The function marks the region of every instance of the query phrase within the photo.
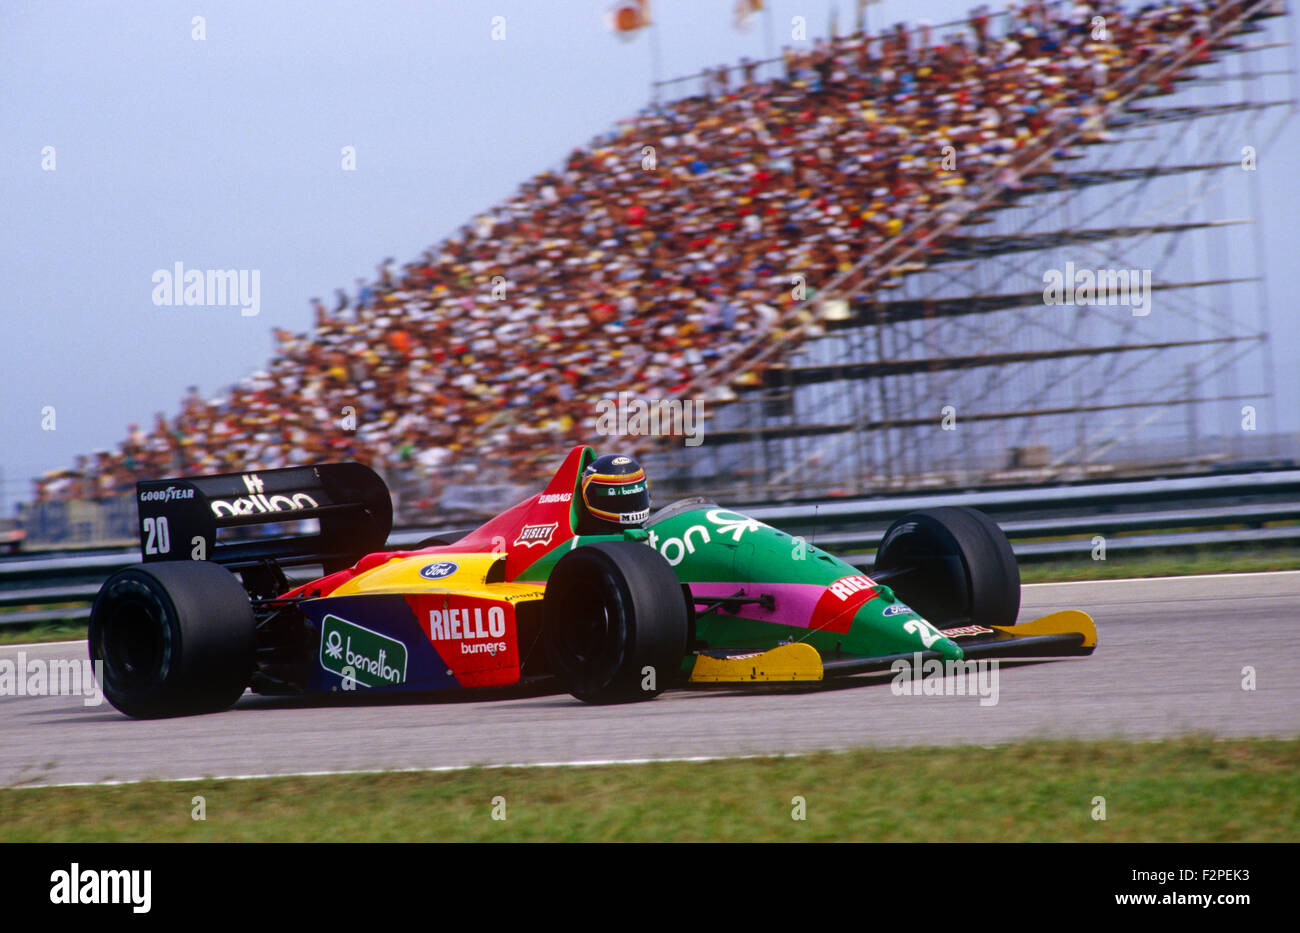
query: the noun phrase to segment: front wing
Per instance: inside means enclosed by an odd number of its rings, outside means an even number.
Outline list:
[[[928,651],[872,657],[823,657],[809,643],[791,642],[767,650],[702,652],[696,655],[687,682],[694,685],[753,683],[799,684],[820,682],[827,679],[890,670],[896,662],[920,663],[943,659],[939,653]],[[940,631],[957,642],[962,647],[965,660],[1042,658],[1090,655],[1098,644],[1095,624],[1089,614],[1076,610],[1064,610],[1012,627],[963,626]]]

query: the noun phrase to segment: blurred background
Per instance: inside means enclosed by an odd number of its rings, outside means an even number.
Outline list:
[[[874,499],[960,493],[1000,516],[1122,514],[1171,499],[1181,531],[1294,535],[1300,431],[1294,244],[1297,199],[1293,20],[1281,2],[1116,4],[734,0],[572,3],[209,4],[200,16],[169,5],[9,5],[0,14],[2,265],[11,335],[3,346],[2,543],[22,551],[128,545],[135,540],[135,480],[355,458],[376,468],[393,489],[399,524],[426,530],[471,522],[537,490],[572,443],[637,452],[649,470],[657,505],[690,493],[768,508],[789,527],[837,528],[825,506],[847,501],[841,545],[868,553]],[[598,425],[597,404],[618,397],[695,405],[703,443],[676,436],[613,436]],[[1150,285],[1102,304],[1084,293],[1050,304],[1044,285],[1069,269]],[[229,271],[256,295],[169,301],[159,284],[179,268],[208,281]],[[1060,524],[1020,529],[1032,552],[1080,531]],[[1138,533],[1172,525],[1164,514],[1125,526]]]

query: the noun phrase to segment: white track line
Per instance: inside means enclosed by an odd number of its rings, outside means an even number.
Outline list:
[[[1183,581],[1250,578],[1280,576],[1300,576],[1300,570],[1283,570],[1279,571],[1266,571],[1239,573],[1224,573],[1136,578],[1104,578],[1088,580],[1055,581],[1026,584],[1022,584],[1022,588],[1085,585],[1171,581]]]
[[[211,776],[192,776],[172,778],[155,778],[14,785],[0,787],[0,791],[57,788],[125,786],[147,783],[180,783],[256,780],[284,778],[347,776],[393,774],[429,774],[450,773],[473,770],[491,770],[545,768],[569,768],[631,766],[661,763],[702,763],[720,761],[803,757],[813,752],[761,754],[618,759],[526,762],[474,765],[455,765],[401,768],[242,774]]]

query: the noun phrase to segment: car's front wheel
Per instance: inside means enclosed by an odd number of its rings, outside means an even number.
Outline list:
[[[883,536],[874,567],[900,599],[933,624],[940,626],[968,622],[984,625],[1014,626],[1020,606],[1020,578],[1017,562],[1004,531],[984,513],[969,507],[941,507],[910,512],[893,523]]]
[[[544,635],[552,670],[574,696],[588,703],[626,702],[652,698],[677,677],[687,648],[688,608],[675,572],[661,555],[644,544],[633,542],[602,542],[573,549],[559,560],[550,574],[542,607]]]

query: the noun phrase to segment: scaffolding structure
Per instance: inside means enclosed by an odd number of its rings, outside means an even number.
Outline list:
[[[1167,93],[1151,96],[1147,82],[1109,108],[1100,139],[1066,141],[1030,165],[1013,185],[975,191],[968,212],[949,223],[923,252],[907,249],[865,259],[857,279],[827,286],[797,326],[803,341],[790,353],[771,342],[699,379],[683,395],[706,398],[710,416],[702,446],[646,445],[641,452],[660,496],[702,492],[734,501],[863,494],[894,489],[1057,481],[1197,469],[1236,459],[1295,456],[1258,430],[1274,401],[1265,254],[1258,217],[1266,205],[1255,168],[1296,107],[1291,19],[1275,4],[1260,3],[1216,37],[1210,62],[1176,69]],[[1149,287],[1148,303],[1098,304],[1078,294],[1074,303],[1048,303],[1045,292],[1055,276],[1083,270],[1116,283],[1121,272]],[[732,377],[748,370],[762,376],[742,385]]]

